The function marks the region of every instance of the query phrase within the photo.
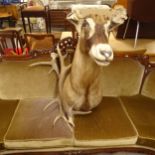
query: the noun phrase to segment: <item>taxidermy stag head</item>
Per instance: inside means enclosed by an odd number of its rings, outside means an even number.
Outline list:
[[[88,114],[95,107],[101,102],[102,98],[102,66],[107,66],[113,59],[113,51],[108,41],[110,32],[119,25],[123,23],[126,18],[126,10],[120,6],[116,6],[115,8],[111,8],[105,5],[98,5],[96,6],[92,5],[86,6],[88,5],[76,5],[72,7],[71,13],[67,17],[68,20],[75,25],[77,31],[79,36],[77,45],[74,56],[73,61],[70,67],[70,71],[66,74],[67,68],[66,71],[61,70],[60,77],[60,81],[64,81],[60,85],[59,90],[61,101],[62,108],[68,121],[71,126],[74,126],[73,118],[75,113],[84,114]],[[60,58],[63,57],[59,54],[62,52],[58,52]],[[61,66],[64,68],[64,65]]]
[[[65,120],[73,132],[74,122],[74,114],[86,114],[90,113],[92,109],[99,105],[102,99],[102,76],[103,78],[102,66],[106,66],[112,61],[114,56],[113,51],[108,41],[110,31],[115,28],[119,25],[123,23],[126,18],[126,10],[122,7],[116,7],[112,9],[108,6],[103,5],[91,6],[81,5],[77,5],[73,7],[71,12],[67,18],[70,22],[74,24],[79,35],[79,36],[73,60],[71,64],[67,65],[66,66],[65,61],[66,55],[63,55],[60,46],[64,47],[70,44],[71,38],[59,42],[57,46],[57,54],[51,54],[52,59],[49,63],[52,67],[52,70],[55,70],[59,78],[58,81],[58,94],[57,98],[51,101],[45,108],[45,111],[48,106],[54,103],[58,103],[60,108],[60,114],[55,118],[54,125],[61,117]],[[56,64],[56,59],[58,56],[60,63],[60,71]],[[33,64],[30,66],[39,65],[37,64]],[[43,62],[41,64],[48,64]]]
[[[102,99],[102,76],[103,78],[102,66],[107,66],[113,59],[113,51],[108,41],[110,32],[119,25],[123,23],[126,18],[126,12],[124,8],[119,6],[112,9],[109,6],[101,5],[94,6],[94,5],[89,6],[85,5],[74,5],[71,12],[67,17],[68,20],[75,25],[77,31],[79,36],[78,39],[73,60],[69,66],[65,66],[63,57],[60,49],[57,45],[57,51],[60,59],[60,63],[61,69],[59,77],[59,93],[61,109],[61,114],[58,118],[63,118],[68,122],[69,126],[74,127],[74,114],[87,114],[91,112],[91,110],[100,104]]]
[[[126,13],[126,9],[121,6],[116,6],[113,8],[108,7],[110,6],[104,5],[95,5],[97,6],[91,5],[77,5],[73,5],[72,10],[72,12],[68,15],[67,19],[75,26],[81,40],[81,50],[86,51],[88,51],[88,53],[97,64],[103,66],[108,65],[113,59],[113,51],[108,41],[110,32],[124,22],[124,20],[127,18]]]

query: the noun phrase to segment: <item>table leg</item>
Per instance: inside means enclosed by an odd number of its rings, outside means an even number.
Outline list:
[[[22,21],[25,33],[26,33],[26,28],[25,19],[23,15],[22,16]]]
[[[32,31],[31,28],[30,22],[30,18],[28,16],[28,22],[30,33]]]
[[[14,52],[16,53],[16,47],[14,39],[14,37],[12,37],[11,40]]]
[[[49,31],[49,26],[47,17],[45,17],[46,30],[47,34]]]
[[[18,36],[20,47],[23,55],[24,49],[23,48],[22,37],[19,33]]]
[[[3,19],[0,19],[0,28],[2,28],[3,24]]]

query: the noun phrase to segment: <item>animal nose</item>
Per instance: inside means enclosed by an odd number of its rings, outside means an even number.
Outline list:
[[[102,55],[107,58],[109,58],[112,54],[112,52],[110,51],[106,51],[102,50],[100,51],[101,55]]]

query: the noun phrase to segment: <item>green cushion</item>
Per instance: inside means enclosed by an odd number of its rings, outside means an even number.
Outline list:
[[[139,62],[129,58],[114,58],[114,60],[109,66],[103,67],[103,75],[102,79],[103,89],[103,96],[118,96],[122,95],[129,96],[134,95],[139,93],[140,87],[141,84],[144,71],[144,66],[139,63]]]
[[[29,60],[27,61],[5,61],[1,63],[0,68],[0,96],[1,98],[10,99],[18,99],[30,97],[52,97],[55,95],[57,79],[55,73],[49,74],[48,73],[51,67],[47,66],[39,66],[31,68],[27,66],[35,61],[40,61],[38,60]],[[144,66],[143,66],[137,61],[133,60],[129,58],[121,58],[119,59],[115,58],[115,59],[109,66],[103,67],[102,81],[103,91],[103,96],[111,96],[130,95],[128,96],[134,95],[139,93],[140,86],[142,79],[142,78],[144,71]]]
[[[142,90],[142,94],[145,96],[155,99],[155,69],[152,69],[151,71],[147,76],[144,83]]]
[[[150,98],[139,95],[131,97],[121,97],[121,99],[126,110],[134,125],[137,130],[139,137],[137,143],[137,144],[145,146],[149,146],[150,147],[155,148],[155,100]]]
[[[15,110],[18,103],[18,100],[0,100],[0,150],[3,149],[4,149],[3,146],[3,139],[6,132],[8,128],[10,123]]]
[[[75,118],[75,145],[78,146],[107,146],[120,145],[135,144],[137,137],[136,133],[126,114],[119,101],[118,98],[110,97],[103,97],[103,99],[100,105],[91,112],[93,113],[86,115],[77,115]]]
[[[61,118],[53,127],[53,122],[60,112],[59,113],[59,108],[60,107],[56,106],[56,103],[50,106],[48,106],[49,104],[52,100],[51,98],[28,98],[30,99],[26,99],[20,100],[20,101],[17,108],[13,118],[10,124],[9,130],[5,136],[4,143],[6,148],[13,149],[24,149],[41,148],[45,148],[64,147],[72,144],[72,133],[69,128],[65,121]],[[47,105],[48,107],[46,110]]]
[[[0,67],[0,98],[7,99],[19,99],[33,97],[39,97],[37,96],[44,97],[51,97],[55,96],[56,92],[55,93],[56,90],[57,78],[55,73],[48,74],[51,68],[50,66],[43,66],[29,67],[29,65],[35,62],[42,61],[46,61],[48,60],[37,59],[36,60],[18,61],[5,61],[1,62]]]

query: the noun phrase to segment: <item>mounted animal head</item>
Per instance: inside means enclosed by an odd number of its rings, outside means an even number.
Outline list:
[[[113,51],[110,45],[109,44],[109,35],[112,30],[122,24],[127,17],[126,14],[126,10],[121,6],[117,6],[114,8],[110,8],[109,6],[105,5],[73,5],[71,13],[67,16],[67,18],[75,27],[78,33],[80,42],[80,48],[82,52],[86,52],[86,54],[89,54],[94,61],[99,65],[104,66],[109,64],[113,59]]]

